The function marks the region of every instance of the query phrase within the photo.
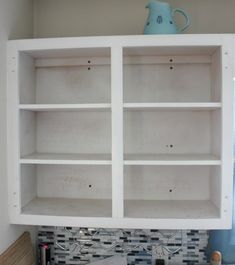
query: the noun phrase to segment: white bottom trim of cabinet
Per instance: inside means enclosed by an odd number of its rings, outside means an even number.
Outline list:
[[[115,218],[79,217],[57,216],[37,215],[19,214],[17,215],[11,216],[11,223],[14,224],[30,225],[51,226],[83,227],[104,228],[111,228],[134,229],[175,229],[195,229],[200,230],[207,229],[218,229],[219,226],[223,229],[227,229],[231,225],[220,218],[198,219],[165,219],[123,218]]]

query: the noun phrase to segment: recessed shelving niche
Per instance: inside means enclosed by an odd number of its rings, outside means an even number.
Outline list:
[[[220,182],[220,172],[221,168],[218,166],[192,166],[166,165],[162,166],[150,165],[126,165],[124,172],[124,184],[125,189],[124,217],[140,218],[169,218],[182,219],[219,218],[220,215],[219,204],[217,204],[220,192],[216,183]],[[216,188],[217,194],[211,190]]]
[[[23,165],[21,167],[21,181],[22,193],[21,197],[22,205],[21,213],[28,215],[65,216],[88,217],[112,217],[112,191],[111,170],[111,166],[91,165],[64,165],[58,164],[54,165],[43,163],[45,164]]]

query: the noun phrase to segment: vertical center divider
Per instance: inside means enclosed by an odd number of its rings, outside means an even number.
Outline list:
[[[123,63],[122,46],[115,46],[111,48],[111,88],[112,120],[112,217],[117,218],[122,218],[124,215],[124,197],[123,174]]]

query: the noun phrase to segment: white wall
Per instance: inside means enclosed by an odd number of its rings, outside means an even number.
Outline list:
[[[34,0],[35,4],[35,15],[34,20],[35,24],[34,29],[35,37],[52,37],[96,35],[115,35],[138,34],[142,34],[144,25],[148,11],[144,8],[148,0]],[[186,33],[235,33],[235,0],[163,0],[170,3],[175,7],[182,7],[191,15],[192,26]]]
[[[24,231],[29,229],[33,236],[35,228],[9,225],[7,202],[7,189],[6,166],[6,42],[8,38],[14,39],[32,37],[33,27],[33,11],[32,0],[0,0],[0,254]]]

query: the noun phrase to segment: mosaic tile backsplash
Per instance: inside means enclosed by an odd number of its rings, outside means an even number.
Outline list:
[[[45,243],[50,245],[52,257],[52,265],[67,264],[65,265],[85,264],[115,255],[123,255],[127,256],[128,265],[143,265],[154,264],[152,260],[159,259],[165,259],[167,265],[174,265],[181,264],[193,265],[206,264],[205,250],[208,242],[208,232],[204,230],[179,230],[175,231],[171,230],[163,230],[115,229],[102,229],[61,227],[39,227],[38,238],[38,245]]]

